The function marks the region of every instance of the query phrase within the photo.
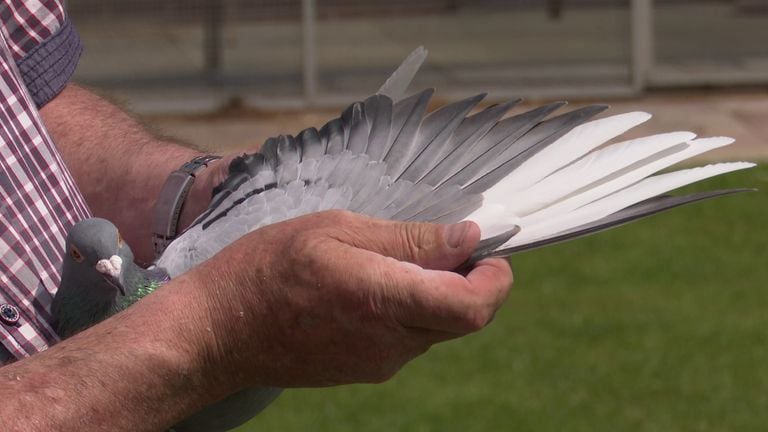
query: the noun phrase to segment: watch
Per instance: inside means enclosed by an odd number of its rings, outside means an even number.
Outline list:
[[[159,257],[171,241],[176,238],[180,216],[187,196],[195,180],[196,173],[207,167],[210,162],[221,159],[221,156],[206,155],[196,157],[184,164],[178,169],[171,173],[164,184],[154,208],[152,224],[152,239],[155,258]]]

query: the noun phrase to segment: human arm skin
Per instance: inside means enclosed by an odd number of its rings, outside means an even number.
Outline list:
[[[0,407],[5,429],[24,431],[77,430],[151,431],[165,429],[202,406],[245,387],[260,385],[290,387],[385,381],[411,359],[426,351],[432,344],[476,331],[487,324],[503,301],[512,282],[509,266],[503,259],[483,260],[465,277],[449,271],[465,261],[480,239],[479,227],[469,222],[446,228],[442,226],[379,221],[346,212],[334,211],[309,215],[256,230],[125,311],[29,359],[0,368],[0,385],[7,395]]]
[[[114,104],[75,84],[69,84],[61,93],[41,109],[42,118],[94,215],[108,219],[114,223],[131,246],[139,262],[148,263],[154,259],[151,241],[151,229],[152,211],[163,185],[169,174],[191,159],[204,153],[152,134],[140,123]],[[187,226],[203,211],[210,201],[212,188],[225,178],[228,159],[216,162],[200,172],[188,197],[181,216],[180,227]]]

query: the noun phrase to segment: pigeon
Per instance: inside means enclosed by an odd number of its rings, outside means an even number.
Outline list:
[[[68,231],[63,258],[61,283],[52,303],[55,330],[63,340],[125,309],[171,280],[168,274],[163,268],[155,266],[145,269],[135,264],[132,250],[122,239],[117,228],[110,221],[100,218],[89,218],[77,223]],[[205,408],[174,426],[172,430],[178,432],[221,432],[233,429],[251,419],[276,398],[281,390],[265,387],[241,391]]]
[[[338,208],[390,220],[450,223],[473,219],[480,226],[483,238],[470,259],[458,271],[466,271],[476,260],[507,255],[591,234],[686,204],[752,189],[719,190],[676,196],[666,192],[706,178],[754,166],[748,162],[720,163],[665,173],[655,174],[685,159],[734,142],[728,137],[697,138],[692,132],[673,132],[608,143],[651,117],[645,112],[630,112],[591,120],[608,106],[595,104],[556,115],[566,102],[554,102],[520,113],[510,113],[520,100],[477,108],[485,95],[478,95],[426,112],[434,90],[428,89],[406,96],[406,91],[428,52],[418,47],[373,96],[353,104],[324,126],[268,139],[257,153],[240,155],[229,164],[229,176],[214,189],[210,206],[145,270],[134,264],[131,252],[111,223],[102,219],[87,219],[68,232],[61,285],[53,303],[53,315],[64,338],[122,309],[210,257],[240,237],[263,226],[314,212]],[[173,429],[178,430],[227,430],[256,415],[277,397],[281,389],[257,388],[237,394],[207,408]]]

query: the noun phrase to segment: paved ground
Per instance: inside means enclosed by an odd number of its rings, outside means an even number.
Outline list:
[[[726,149],[708,154],[703,159],[754,160],[768,160],[768,89],[749,90],[655,93],[637,98],[611,101],[611,113],[644,110],[655,115],[652,120],[631,132],[632,136],[675,130],[690,130],[702,136],[726,135],[736,138],[736,143]],[[241,109],[226,110],[217,114],[192,116],[188,115],[154,115],[146,117],[147,121],[165,133],[212,151],[232,151],[255,147],[269,137],[284,133],[294,134],[306,127],[322,125],[325,121],[338,115],[342,106],[337,109],[264,112]],[[601,101],[578,101],[574,106]]]

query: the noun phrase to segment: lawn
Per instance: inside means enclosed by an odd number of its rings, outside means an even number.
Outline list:
[[[660,431],[733,431],[766,430],[768,418],[768,168],[758,168],[712,180],[685,190],[751,186],[762,191],[693,205],[585,239],[512,256],[517,285],[491,326],[475,335],[434,347],[386,384],[286,391],[272,406],[240,431]]]

